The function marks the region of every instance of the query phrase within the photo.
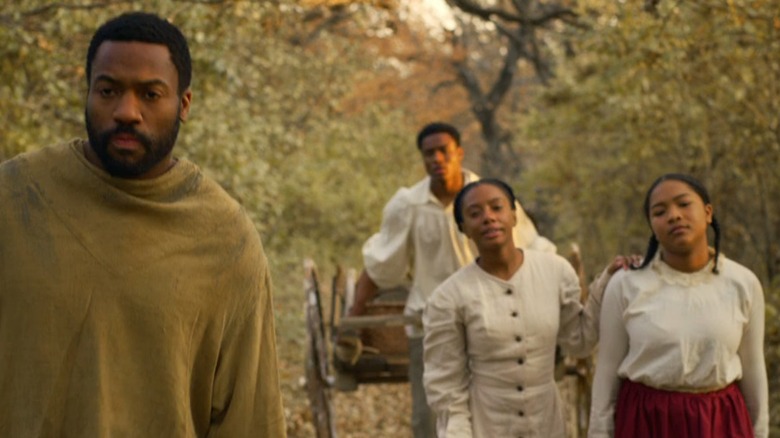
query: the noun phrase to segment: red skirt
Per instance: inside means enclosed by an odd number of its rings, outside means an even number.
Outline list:
[[[754,438],[752,423],[743,396],[735,382],[723,389],[706,393],[688,393],[659,390],[628,380],[623,380],[616,405],[614,438]]]

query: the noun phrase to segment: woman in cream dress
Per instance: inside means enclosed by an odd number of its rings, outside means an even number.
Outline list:
[[[483,438],[524,437],[555,438],[565,436],[563,410],[554,379],[555,344],[561,345],[569,354],[580,356],[589,355],[597,341],[600,300],[608,275],[603,275],[584,307],[580,301],[581,290],[578,277],[569,262],[556,254],[519,249],[514,246],[511,231],[515,221],[513,192],[504,182],[484,179],[467,185],[459,194],[454,203],[455,220],[462,232],[475,242],[480,255],[474,262],[460,269],[434,291],[424,311],[424,382],[428,401],[437,416],[438,437],[479,437]],[[624,258],[617,258],[608,270],[612,272],[625,264]]]

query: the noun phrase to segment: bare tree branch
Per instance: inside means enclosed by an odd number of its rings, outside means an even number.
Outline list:
[[[467,65],[467,55],[461,60],[454,62],[459,81],[468,92],[474,115],[481,125],[482,135],[486,143],[486,148],[483,158],[483,173],[497,175],[517,172],[521,168],[520,155],[513,147],[511,133],[500,126],[498,112],[501,105],[511,91],[518,68],[518,61],[522,59],[527,60],[533,68],[538,79],[545,85],[554,77],[554,73],[545,54],[543,42],[538,35],[540,30],[547,28],[555,22],[580,26],[577,13],[572,9],[554,0],[544,3],[539,0],[514,0],[502,3],[497,6],[483,6],[474,0],[447,0],[448,4],[466,14],[493,24],[499,36],[496,42],[503,50],[504,55],[500,69],[487,93],[483,92],[479,81],[484,72],[478,73]]]
[[[496,81],[488,94],[487,98],[490,108],[494,110],[498,108],[511,87],[513,79],[517,70],[517,62],[521,55],[521,48],[516,44],[509,44],[507,52],[504,58],[503,66]]]
[[[313,30],[303,37],[296,37],[292,42],[293,44],[297,44],[305,46],[315,40],[324,32],[349,19],[352,15],[348,8],[341,6],[328,8],[331,13],[325,18],[320,21]],[[307,15],[307,21],[312,21],[327,16],[320,9],[316,15],[311,13]]]

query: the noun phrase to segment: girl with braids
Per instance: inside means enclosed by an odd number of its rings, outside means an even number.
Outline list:
[[[707,190],[697,180],[685,174],[667,174],[657,179],[650,187],[645,198],[644,212],[653,233],[643,264],[634,270],[616,273],[605,290],[600,322],[600,343],[593,389],[589,437],[665,438],[752,437],[764,438],[768,436],[768,387],[763,348],[764,332],[764,298],[760,282],[752,272],[720,253],[720,231]],[[714,250],[709,247],[707,231],[711,225],[714,232]]]

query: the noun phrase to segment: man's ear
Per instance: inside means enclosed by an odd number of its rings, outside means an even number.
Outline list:
[[[179,118],[182,123],[186,122],[189,112],[192,99],[192,93],[189,88],[183,92],[181,97],[180,104],[180,111]]]

